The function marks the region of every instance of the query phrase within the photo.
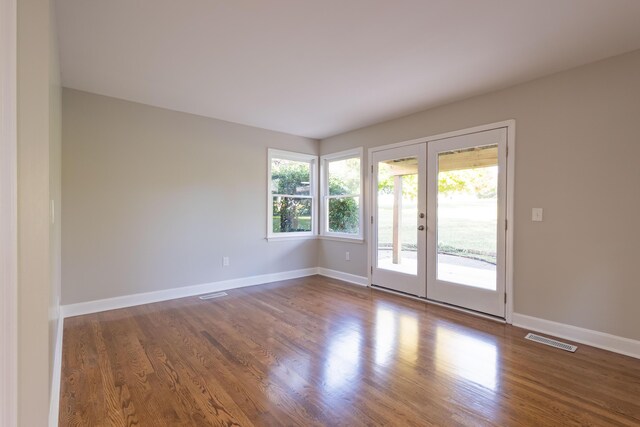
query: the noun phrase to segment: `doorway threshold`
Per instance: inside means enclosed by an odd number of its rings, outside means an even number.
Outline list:
[[[434,305],[464,313],[494,321],[500,323],[507,324],[506,319],[501,317],[494,316],[484,313],[458,306],[437,301],[394,290],[373,284],[370,287],[375,290],[392,294],[425,303]]]

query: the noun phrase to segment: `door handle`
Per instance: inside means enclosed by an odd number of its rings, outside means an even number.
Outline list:
[[[424,225],[420,225],[419,227],[418,225],[418,230],[423,231],[425,229]]]

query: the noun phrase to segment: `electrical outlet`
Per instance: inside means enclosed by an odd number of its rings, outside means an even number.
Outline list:
[[[223,267],[228,267],[230,265],[230,261],[228,256],[224,256],[222,260],[222,263]]]
[[[543,209],[541,208],[532,208],[532,221],[537,222],[542,222],[543,220]]]
[[[345,255],[345,259],[346,261],[350,261],[350,252],[348,251],[346,251]]]

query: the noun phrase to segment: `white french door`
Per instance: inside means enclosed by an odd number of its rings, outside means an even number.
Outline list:
[[[432,141],[428,145],[428,171],[427,298],[504,318],[506,301],[505,295],[506,161],[507,128],[502,128]]]
[[[372,150],[372,174],[371,281],[373,285],[504,318],[506,309],[506,262],[507,128],[503,127],[387,149],[381,148]]]
[[[426,296],[425,284],[426,276],[426,145],[423,143],[373,152],[372,204],[373,208],[372,222],[372,284],[386,288],[422,297]]]

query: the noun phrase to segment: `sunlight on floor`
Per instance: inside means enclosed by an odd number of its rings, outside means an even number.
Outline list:
[[[496,342],[488,337],[486,340],[480,339],[474,331],[475,336],[458,331],[454,328],[439,324],[436,330],[436,368],[440,371],[449,373],[453,370],[458,376],[494,391],[497,389],[498,353]]]

